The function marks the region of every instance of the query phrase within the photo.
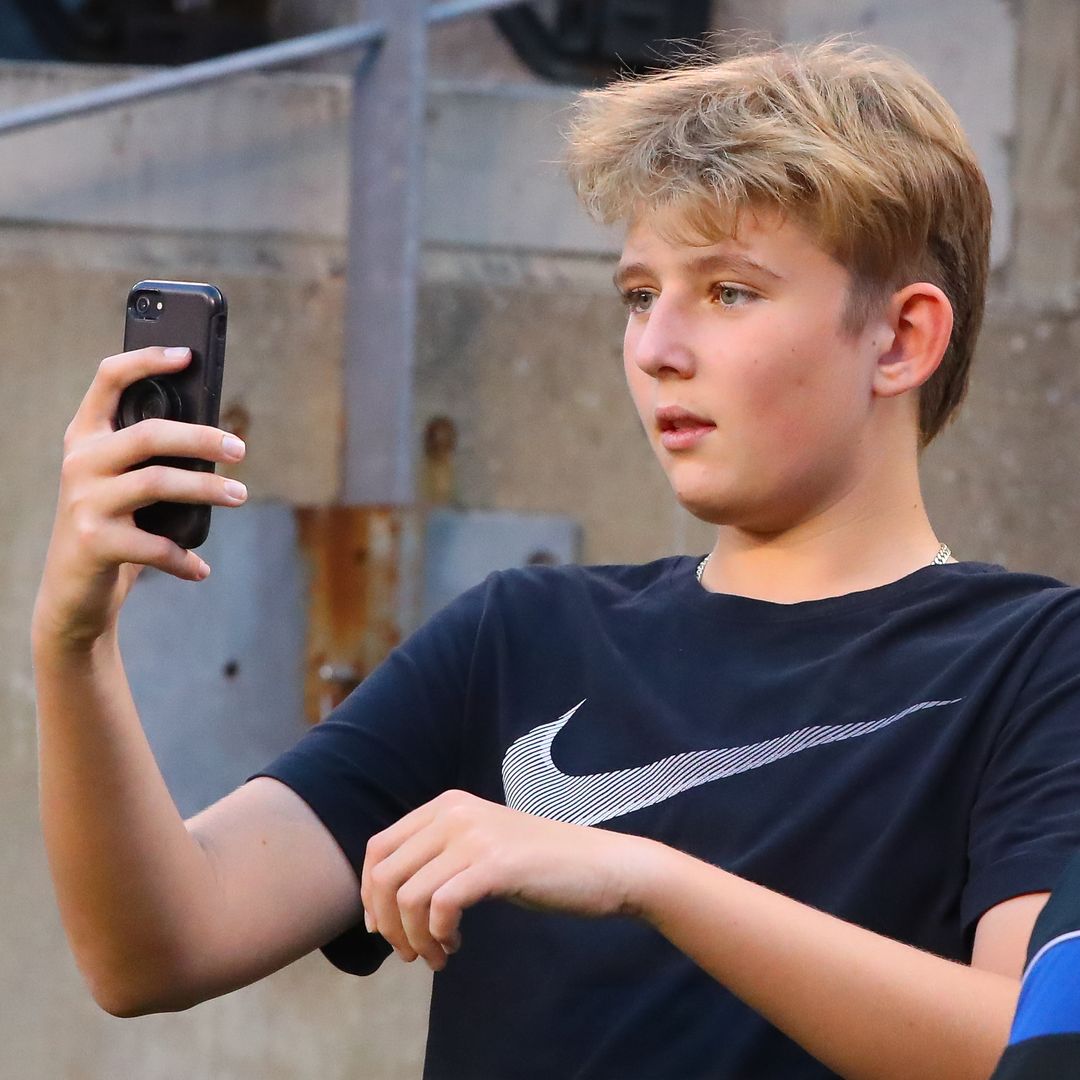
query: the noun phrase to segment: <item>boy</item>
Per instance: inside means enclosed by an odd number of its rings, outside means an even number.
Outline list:
[[[1080,838],[1080,731],[1075,678],[1080,595],[1054,581],[953,560],[927,521],[916,458],[960,403],[982,314],[991,210],[984,180],[951,109],[909,66],[875,50],[828,45],[745,55],[584,94],[571,139],[571,173],[587,206],[629,228],[615,280],[626,304],[625,377],[648,437],[681,503],[718,529],[712,552],[639,566],[536,568],[494,574],[425,625],[298,745],[219,803],[182,823],[142,738],[115,644],[117,611],[141,562],[198,581],[202,561],[130,526],[130,509],[161,498],[229,504],[219,476],[126,468],[155,454],[230,460],[221,432],[153,421],[114,433],[109,421],[124,385],[187,360],[155,349],[106,359],[68,433],[58,518],[35,613],[43,820],[60,905],[75,953],[99,1003],[119,1016],[184,1007],[250,982],[319,946],[345,971],[371,973],[393,949],[436,969],[425,1075],[451,1078],[986,1077],[1005,1043],[1027,936],[1054,876]]]

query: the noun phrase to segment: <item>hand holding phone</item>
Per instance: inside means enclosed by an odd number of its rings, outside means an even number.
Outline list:
[[[86,649],[116,625],[120,608],[144,564],[186,580],[200,581],[210,570],[196,553],[165,534],[136,526],[140,512],[159,505],[172,505],[193,515],[177,535],[189,540],[190,522],[212,505],[235,507],[246,502],[245,486],[214,472],[215,463],[236,463],[245,456],[244,442],[213,424],[185,421],[184,416],[216,416],[220,383],[189,376],[197,355],[182,341],[136,348],[104,359],[65,434],[56,514],[34,612],[34,641],[50,641],[72,649]],[[172,394],[180,399],[180,419],[164,415],[123,414],[122,400],[153,414],[155,400],[175,404]]]
[[[126,388],[120,400],[115,425],[117,429],[129,427],[147,419],[167,419],[186,423],[217,426],[224,364],[227,311],[226,301],[219,288],[208,284],[167,281],[141,281],[129,291],[123,350],[128,352],[149,346],[184,347],[191,349],[191,363],[181,371],[143,379]],[[148,532],[168,537],[180,546],[191,550],[204,543],[209,532],[211,507],[162,501],[135,511],[134,524]],[[213,472],[214,462],[187,458],[152,458],[138,467],[158,464],[170,467]]]

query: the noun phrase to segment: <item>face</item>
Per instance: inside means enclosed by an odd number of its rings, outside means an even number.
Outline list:
[[[665,240],[664,210],[636,219],[629,231],[615,281],[629,309],[624,342],[624,363],[629,389],[651,443],[681,503],[702,520],[768,533],[783,531],[820,512],[858,481],[859,461],[864,461],[874,404],[872,388],[880,327],[872,322],[858,337],[846,334],[840,325],[850,279],[847,270],[819,248],[801,227],[770,212],[742,213],[737,237],[701,248]]]

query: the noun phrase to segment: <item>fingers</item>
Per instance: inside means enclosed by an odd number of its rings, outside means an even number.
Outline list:
[[[433,970],[443,969],[447,955],[457,949],[457,927],[461,911],[438,910],[439,934],[432,934],[432,895],[445,886],[448,880],[462,874],[482,853],[477,846],[477,835],[471,828],[473,816],[482,810],[483,802],[462,792],[447,792],[409,814],[369,841],[361,877],[361,895],[369,931],[378,931],[408,963],[421,955]]]
[[[483,867],[473,864],[465,867],[453,876],[448,876],[443,883],[432,891],[428,905],[428,931],[432,938],[441,943],[444,949],[451,954],[460,947],[461,941],[459,929],[462,913],[468,908],[494,894],[494,883]]]
[[[361,897],[366,900],[373,888],[371,877],[372,871],[411,837],[427,827],[437,819],[451,793],[445,793],[407,814],[393,825],[370,838],[365,851],[365,859],[361,874]],[[372,908],[365,903],[365,907],[370,915]]]
[[[247,500],[247,489],[242,483],[215,474],[159,465],[134,470],[116,478],[110,486],[105,512],[111,515],[132,513],[136,509],[163,501],[168,502],[232,506],[242,505]]]
[[[416,869],[406,870],[404,861],[391,867],[375,868],[373,888],[369,899],[365,900],[365,909],[372,912],[379,932],[407,963],[421,956],[434,972],[445,968],[448,956],[457,951],[461,943],[459,927],[463,910],[492,894],[492,889],[486,871],[463,851],[455,848],[440,851],[428,860],[424,858],[420,848],[414,848],[406,861]]]
[[[392,904],[406,947],[395,946],[408,958],[406,950],[422,956],[434,972],[445,968],[448,955],[455,951],[459,943],[456,932],[462,910],[458,907],[451,915],[444,913],[440,925],[451,925],[444,938],[437,938],[431,930],[433,896],[451,881],[468,870],[469,863],[460,852],[451,850],[442,853],[423,866],[398,888]]]
[[[92,559],[102,567],[128,563],[150,566],[185,580],[198,581],[204,580],[210,572],[209,568],[196,552],[181,547],[167,538],[148,533],[132,525],[116,521],[106,521],[84,543]]]
[[[441,853],[446,843],[444,831],[430,825],[432,815],[424,813],[426,805],[402,819],[391,829],[372,838],[369,842],[361,877],[361,898],[370,923],[369,928],[378,932],[410,961],[414,959],[418,950],[413,949],[402,929],[398,908],[398,891],[420,868]],[[411,819],[425,819],[411,834],[400,831]],[[396,839],[389,839],[391,833],[395,834]]]
[[[128,386],[142,378],[181,370],[190,362],[191,354],[188,348],[172,348],[151,347],[106,357],[100,364],[97,373],[68,429],[64,446],[93,434],[111,430],[122,393]]]
[[[145,419],[71,452],[82,455],[96,472],[114,474],[121,473],[153,458],[170,457],[197,459],[210,462],[228,464],[242,460],[246,451],[244,444],[233,435],[217,428],[161,418]]]
[[[135,510],[159,502],[168,502],[236,507],[248,500],[245,485],[213,472],[162,464],[143,465],[151,459],[189,458],[218,463],[236,463],[247,453],[242,441],[216,428],[161,419],[148,419],[124,429],[102,431],[82,439],[73,438],[69,427],[62,470],[62,507],[79,549],[100,569],[122,562],[150,565],[186,580],[203,581],[210,569],[199,556],[164,538],[149,536],[130,519]],[[155,351],[145,350],[139,354],[123,354],[126,360]]]
[[[393,852],[412,836],[429,825],[438,818],[446,797],[445,793],[411,811],[389,827],[369,839],[366,851],[366,859],[363,873]]]
[[[122,562],[149,565],[187,580],[202,581],[210,570],[200,557],[166,538],[154,536],[137,527],[130,516],[138,509],[159,502],[168,502],[236,507],[247,501],[245,485],[215,473],[162,465],[150,465],[116,474],[106,469],[103,458],[126,459],[125,451],[102,448],[107,444],[121,439],[125,432],[117,432],[68,453],[62,467],[62,493],[63,513],[78,549],[100,570]],[[205,428],[194,439],[207,444],[207,435],[213,436],[221,456],[221,434]],[[143,424],[170,423],[163,421],[147,421]]]

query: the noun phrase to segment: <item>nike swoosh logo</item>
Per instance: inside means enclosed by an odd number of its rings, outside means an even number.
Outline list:
[[[768,765],[814,747],[864,736],[887,727],[914,713],[958,703],[962,698],[945,701],[924,701],[877,721],[806,727],[776,738],[742,746],[675,754],[650,764],[597,774],[573,775],[561,771],[552,760],[552,741],[586,701],[580,702],[557,720],[537,727],[515,741],[506,752],[501,770],[507,806],[544,818],[590,826],[664,801],[696,787]]]

